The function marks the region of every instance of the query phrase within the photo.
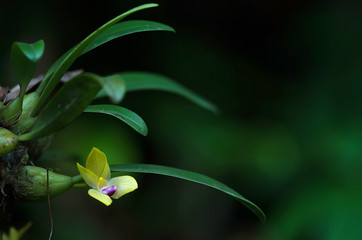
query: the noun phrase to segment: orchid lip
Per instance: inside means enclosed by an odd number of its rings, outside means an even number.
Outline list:
[[[116,186],[112,186],[102,189],[102,193],[107,194],[105,195],[111,196],[116,192],[117,188]]]

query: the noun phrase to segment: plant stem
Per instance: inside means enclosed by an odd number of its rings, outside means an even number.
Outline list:
[[[77,175],[72,177],[72,181],[73,185],[77,184],[83,180],[83,179],[81,175]]]

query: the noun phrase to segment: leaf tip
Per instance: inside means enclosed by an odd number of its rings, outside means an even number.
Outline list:
[[[214,105],[212,105],[210,109],[210,111],[211,111],[216,115],[221,115],[220,109],[216,106]]]
[[[160,5],[157,3],[149,3],[148,5],[151,7],[158,7]]]
[[[146,125],[145,124],[145,128],[138,132],[142,135],[145,136],[149,135],[148,134],[148,129]]]
[[[220,115],[221,114],[219,108],[215,105],[205,100],[204,102],[196,102],[197,104],[205,109],[210,111],[214,114],[216,115]]]

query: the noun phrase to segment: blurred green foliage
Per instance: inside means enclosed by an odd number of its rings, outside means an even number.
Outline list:
[[[362,141],[361,113],[362,69],[362,21],[360,1],[238,1],[160,1],[159,9],[141,18],[163,22],[175,28],[177,34],[148,33],[113,42],[81,59],[76,65],[100,74],[109,74],[116,71],[133,70],[150,71],[170,76],[218,105],[222,113],[216,117],[179,97],[157,92],[128,93],[123,104],[140,114],[148,124],[150,136],[143,138],[110,117],[92,117],[87,113],[72,126],[56,135],[49,149],[53,151],[64,151],[85,158],[92,146],[102,148],[112,163],[141,162],[169,165],[207,174],[226,183],[259,205],[267,213],[268,221],[264,226],[249,212],[232,199],[204,187],[159,176],[138,175],[140,189],[108,208],[88,198],[84,191],[72,191],[52,200],[55,229],[53,239],[102,239],[118,237],[126,239],[362,239],[362,232],[358,226],[362,219],[361,199]],[[83,1],[46,2],[35,0],[31,2],[1,3],[1,25],[0,68],[1,86],[14,78],[9,71],[9,47],[13,41],[33,41],[44,37],[47,49],[51,49],[38,71],[43,73],[53,60],[107,19],[137,4],[131,1],[108,1],[90,5]],[[47,237],[48,216],[46,203],[23,203],[11,206],[18,210],[13,217],[19,220],[19,226],[28,221],[34,221],[28,236]],[[61,169],[71,171],[72,158]]]

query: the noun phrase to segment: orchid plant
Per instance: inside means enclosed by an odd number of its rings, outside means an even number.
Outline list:
[[[105,154],[97,148],[93,148],[87,159],[85,167],[77,163],[80,175],[71,177],[53,172],[37,166],[37,160],[44,150],[50,140],[49,136],[70,124],[80,115],[84,112],[107,114],[117,118],[125,123],[142,135],[147,135],[148,131],[146,124],[138,114],[119,105],[127,92],[141,90],[159,90],[172,92],[185,97],[200,106],[213,112],[217,112],[217,108],[203,98],[170,79],[157,74],[142,72],[129,72],[106,76],[100,76],[93,73],[85,73],[78,71],[69,72],[70,67],[78,57],[111,40],[130,34],[148,31],[165,31],[174,32],[173,28],[160,23],[149,21],[120,21],[132,13],[158,6],[152,3],[142,5],[132,9],[110,20],[64,54],[53,64],[45,75],[38,78],[33,78],[37,63],[43,54],[45,46],[42,40],[31,44],[17,42],[12,45],[11,52],[12,67],[19,85],[9,91],[7,88],[0,87],[0,165],[1,181],[0,204],[4,207],[7,201],[12,197],[21,200],[41,200],[61,194],[73,187],[82,185],[82,180],[91,187],[87,194],[108,206],[112,203],[112,199],[118,199],[123,195],[137,189],[138,185],[136,180],[128,175],[111,178],[111,172],[129,172],[157,174],[174,177],[202,184],[219,190],[235,198],[251,210],[264,222],[265,216],[259,207],[229,187],[209,177],[189,171],[159,165],[141,164],[121,164],[109,166]],[[112,104],[92,105],[93,100],[108,97]]]

